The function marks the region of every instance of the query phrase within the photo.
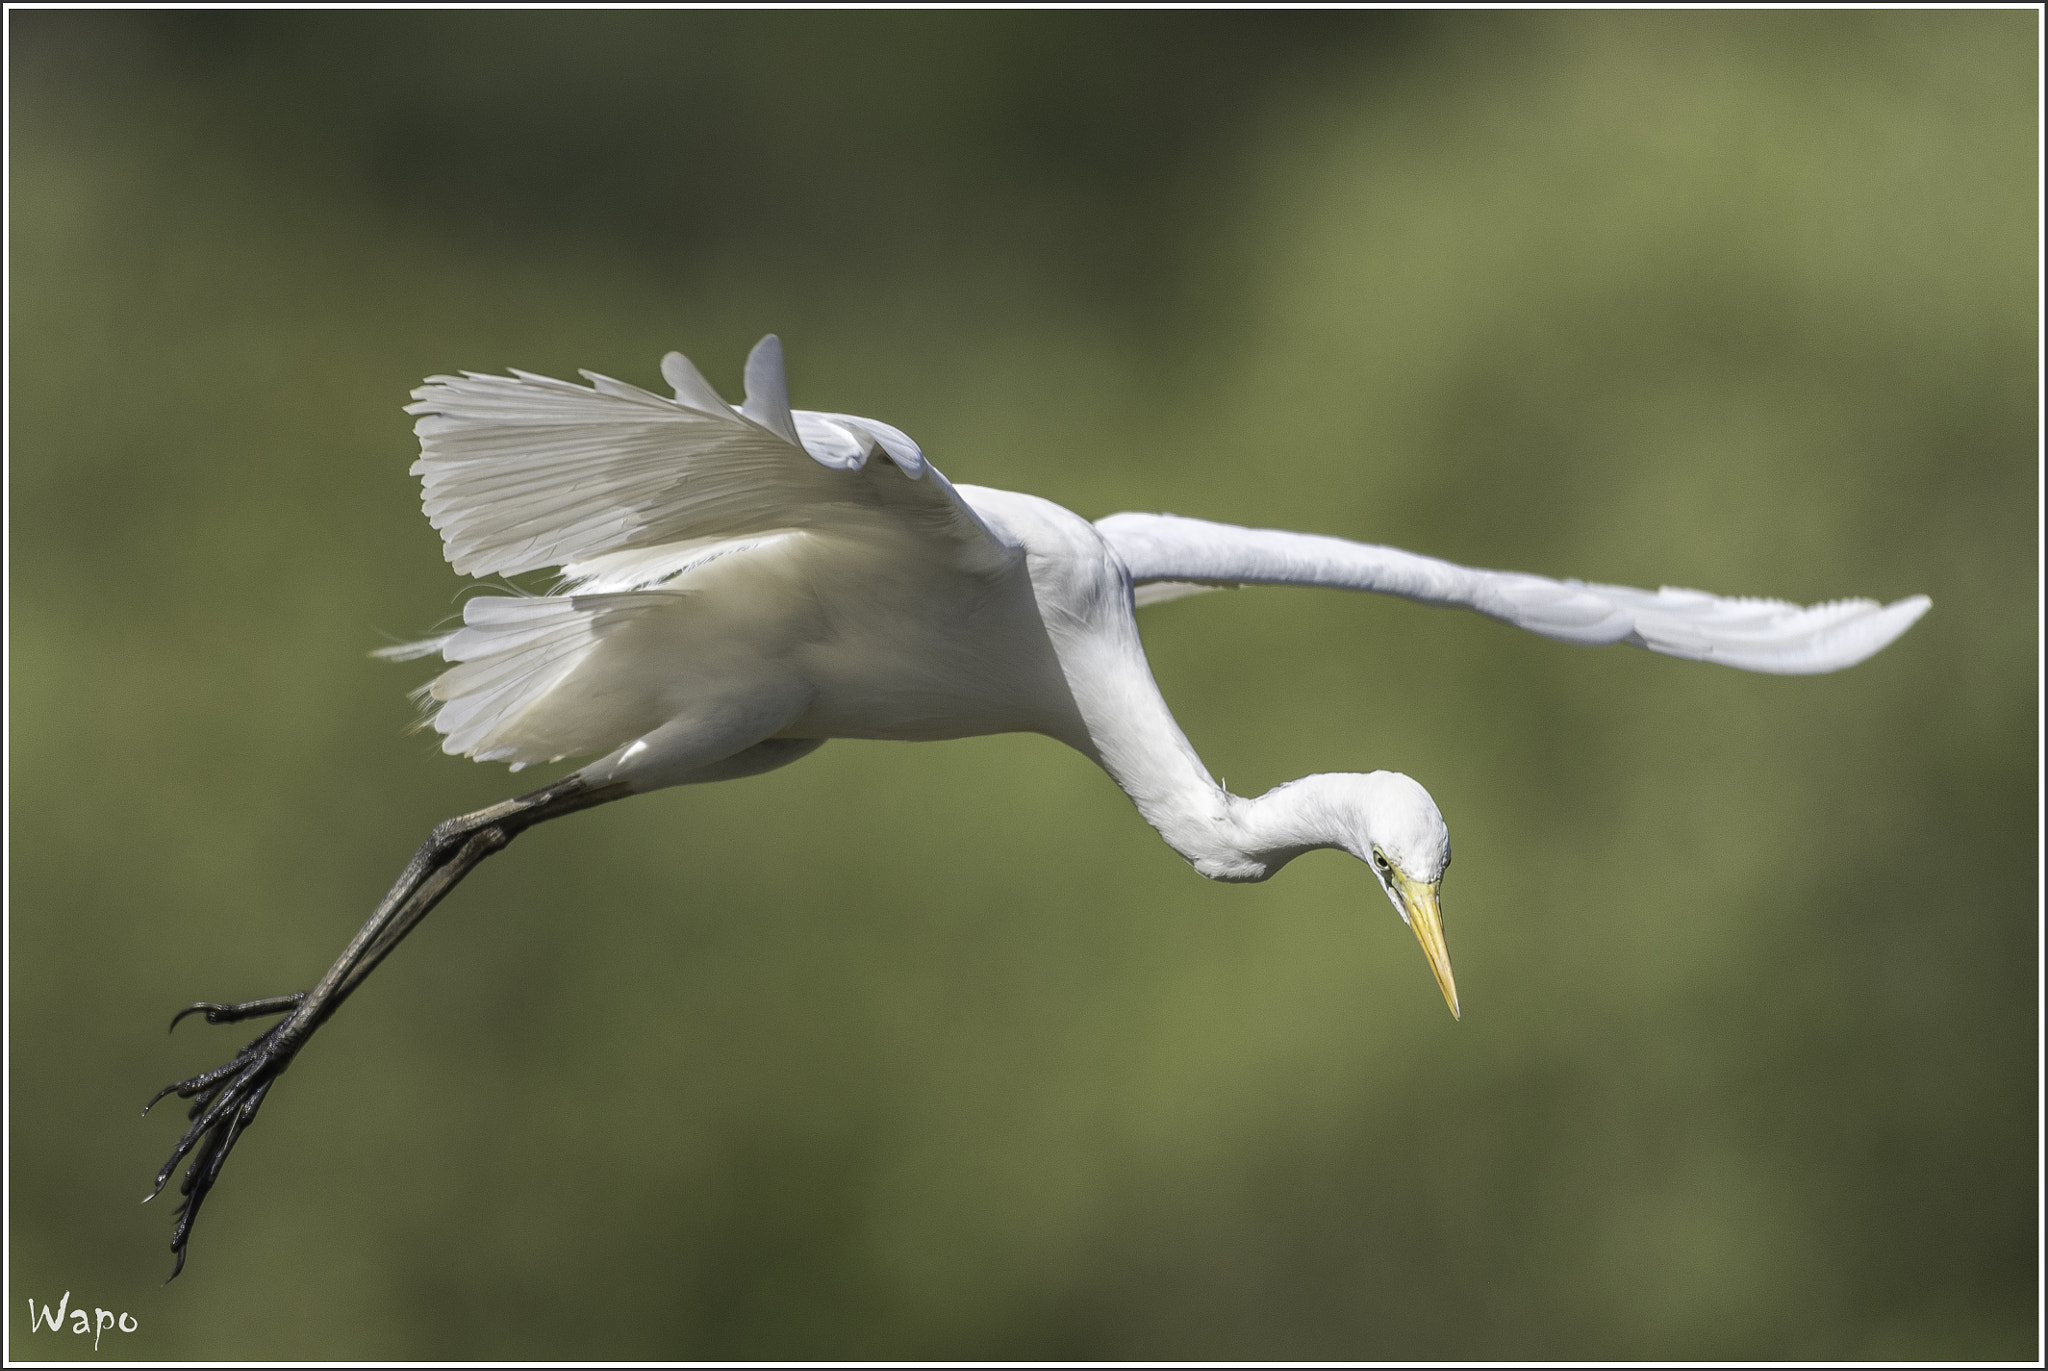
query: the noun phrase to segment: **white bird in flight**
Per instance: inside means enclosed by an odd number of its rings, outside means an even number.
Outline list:
[[[425,510],[455,571],[476,577],[558,567],[562,583],[549,595],[482,595],[466,601],[460,629],[380,654],[398,660],[437,654],[450,664],[424,691],[445,752],[519,767],[596,754],[598,759],[538,790],[437,825],[363,928],[312,990],[247,1003],[190,1005],[214,1024],[285,1014],[225,1065],[159,1091],[193,1099],[190,1126],[156,1179],[155,1196],[190,1155],[172,1247],[181,1271],[192,1224],[234,1144],[296,1052],[386,955],[467,872],[533,824],[649,790],[758,774],[793,763],[833,738],[937,740],[1019,731],[1047,734],[1100,764],[1171,847],[1209,879],[1259,882],[1307,851],[1336,847],[1365,862],[1399,917],[1413,930],[1453,1016],[1460,1011],[1438,898],[1451,850],[1447,825],[1424,787],[1398,772],[1308,775],[1251,799],[1224,790],[1183,735],[1154,683],[1137,629],[1138,607],[1205,590],[1259,584],[1371,591],[1476,611],[1569,644],[1631,644],[1673,656],[1786,675],[1828,672],[1858,663],[1893,641],[1930,607],[1926,597],[1799,606],[1664,587],[1657,592],[1463,567],[1391,548],[1158,514],[1122,513],[1092,522],[1040,497],[948,482],[903,431],[869,418],[790,409],[780,341],[768,335],[747,358],[744,403],[729,406],[680,352],[660,363],[673,398],[584,371],[588,387],[523,372],[433,377],[413,392]]]

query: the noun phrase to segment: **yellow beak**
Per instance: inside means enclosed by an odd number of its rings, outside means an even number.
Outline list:
[[[1428,959],[1443,996],[1455,1019],[1461,1017],[1452,967],[1443,931],[1438,896],[1439,883],[1427,883],[1412,881],[1396,868],[1391,873],[1392,882],[1405,910],[1409,924]]]

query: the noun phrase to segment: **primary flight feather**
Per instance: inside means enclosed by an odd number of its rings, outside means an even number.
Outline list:
[[[1451,1012],[1461,1012],[1438,897],[1451,846],[1441,812],[1421,785],[1398,773],[1310,775],[1250,798],[1216,783],[1174,721],[1151,676],[1134,618],[1139,605],[1235,585],[1300,585],[1371,591],[1468,609],[1570,644],[1624,643],[1679,657],[1786,675],[1840,670],[1882,649],[1929,608],[1925,597],[1801,606],[1669,588],[1655,592],[1468,568],[1387,547],[1154,514],[1120,513],[1092,523],[1040,497],[949,483],[905,433],[876,419],[791,409],[780,343],[771,334],[747,358],[744,402],[729,405],[679,352],[661,361],[670,397],[587,372],[585,386],[525,373],[432,377],[413,394],[424,509],[456,571],[477,576],[558,568],[562,584],[550,595],[480,595],[465,602],[462,628],[381,654],[442,657],[448,666],[425,690],[445,752],[520,766],[588,755],[597,758],[549,786],[436,826],[363,929],[312,990],[257,1001],[189,1006],[215,1024],[285,1015],[225,1065],[160,1091],[192,1099],[191,1124],[156,1180],[158,1192],[189,1155],[173,1246],[181,1270],[192,1225],[230,1151],[295,1053],[401,939],[476,865],[535,823],[649,790],[756,774],[792,763],[832,738],[927,740],[1032,730],[1070,745],[1105,769],[1162,837],[1206,877],[1261,881],[1304,851],[1337,847],[1365,862],[1396,912],[1414,932]]]

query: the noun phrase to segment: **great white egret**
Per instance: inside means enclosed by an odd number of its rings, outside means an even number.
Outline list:
[[[1762,672],[1805,675],[1849,667],[1888,645],[1930,606],[1926,597],[1807,606],[1666,588],[1655,592],[1461,567],[1387,547],[1154,514],[1121,513],[1092,523],[1040,497],[949,483],[901,430],[868,418],[790,409],[780,342],[770,334],[748,356],[743,404],[729,406],[681,353],[661,360],[673,399],[585,371],[588,387],[531,374],[435,376],[413,392],[425,509],[456,572],[478,576],[560,568],[554,593],[470,598],[458,630],[381,654],[398,660],[437,654],[451,665],[425,689],[445,752],[514,766],[601,754],[565,779],[436,826],[366,924],[311,991],[242,1003],[190,1005],[214,1024],[285,1014],[227,1063],[158,1092],[193,1099],[190,1126],[157,1177],[152,1199],[189,1154],[172,1245],[181,1271],[193,1222],[237,1140],[295,1054],[407,933],[475,866],[533,824],[653,789],[758,774],[792,763],[833,738],[934,740],[1022,730],[1050,735],[1100,764],[1172,847],[1210,879],[1259,882],[1305,851],[1337,847],[1365,862],[1398,915],[1414,932],[1454,1017],[1460,1010],[1438,899],[1451,848],[1444,819],[1423,786],[1399,773],[1310,775],[1249,799],[1218,785],[1177,726],[1153,680],[1135,623],[1138,606],[1209,589],[1254,584],[1328,586],[1464,607],[1571,644],[1620,644]]]

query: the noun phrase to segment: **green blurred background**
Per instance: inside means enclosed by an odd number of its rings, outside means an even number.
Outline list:
[[[10,1340],[16,1356],[90,1356],[90,1340],[26,1332],[26,1299],[126,1309],[141,1326],[101,1352],[136,1357],[2030,1358],[2036,1354],[2036,16],[2032,14],[12,14]],[[159,1083],[222,1060],[245,1031],[162,1025],[180,1003],[300,989],[328,965],[432,822],[527,787],[405,731],[422,669],[366,656],[451,614],[461,589],[418,509],[406,391],[440,370],[595,369],[648,385],[673,347],[734,394],[745,349],[770,329],[786,340],[798,405],[871,414],[907,428],[954,480],[1034,491],[1091,516],[1143,508],[1345,535],[1491,567],[1808,600],[1931,593],[1933,613],[1888,652],[1841,676],[1782,679],[1551,643],[1472,616],[1329,592],[1241,591],[1146,611],[1156,674],[1209,765],[1244,794],[1312,770],[1401,768],[1428,784],[1456,834],[1446,908],[1467,1019],[1451,1022],[1413,942],[1355,862],[1318,853],[1259,888],[1202,882],[1080,757],[1030,736],[920,746],[840,742],[774,776],[651,797],[536,830],[448,901],[295,1065],[208,1204],[185,1276],[164,1288],[171,1202],[136,1206],[178,1126],[135,1111]]]

